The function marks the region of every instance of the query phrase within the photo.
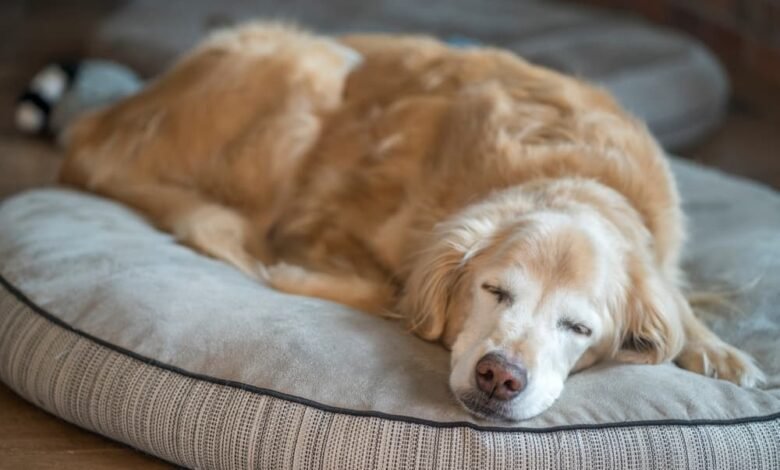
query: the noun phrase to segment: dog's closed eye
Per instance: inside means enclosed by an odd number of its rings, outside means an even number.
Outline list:
[[[572,332],[576,334],[588,337],[592,335],[592,331],[590,328],[583,324],[567,318],[563,318],[558,321],[558,327]]]
[[[498,303],[509,303],[511,304],[514,299],[509,291],[503,288],[493,285],[486,283],[482,284],[481,288],[495,297]]]

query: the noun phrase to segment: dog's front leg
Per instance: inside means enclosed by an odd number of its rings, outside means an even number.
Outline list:
[[[367,312],[383,316],[394,316],[387,308],[392,302],[395,292],[393,286],[361,278],[351,274],[339,275],[313,271],[297,266],[284,263],[280,263],[267,268],[267,281],[269,285],[280,291],[291,294],[315,297],[340,303]]]
[[[724,342],[703,323],[690,309],[682,317],[686,338],[685,347],[674,361],[682,368],[710,377],[726,380],[744,387],[755,387],[764,382],[765,376],[755,363],[754,359],[744,352]]]

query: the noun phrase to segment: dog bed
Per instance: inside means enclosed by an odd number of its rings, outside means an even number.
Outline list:
[[[780,468],[780,235],[780,196],[767,189],[685,163],[674,163],[692,226],[689,268],[699,283],[740,288],[739,313],[716,312],[705,317],[719,335],[756,356],[769,378],[765,389],[745,389],[669,366],[604,364],[571,376],[560,399],[548,411],[531,420],[513,423],[479,420],[458,406],[448,390],[448,352],[405,333],[398,324],[317,299],[285,295],[253,282],[228,266],[195,253],[148,225],[142,218],[114,202],[60,188],[30,191],[3,202],[0,208],[0,379],[30,402],[70,422],[183,466],[207,468],[619,468]]]
[[[210,29],[254,18],[290,19],[325,33],[380,31],[430,34],[443,38],[463,38],[510,49],[533,61],[570,74],[584,77],[609,89],[625,107],[646,121],[657,138],[668,148],[679,148],[694,143],[713,129],[722,119],[729,91],[726,75],[717,60],[698,41],[674,31],[651,25],[638,19],[587,6],[544,0],[444,0],[377,0],[370,2],[355,0],[300,0],[283,2],[267,0],[254,1],[230,0],[215,2],[204,0],[135,0],[125,3],[105,18],[90,42],[91,52],[100,57],[109,57],[126,63],[150,76],[158,74],[177,56],[187,50]]]

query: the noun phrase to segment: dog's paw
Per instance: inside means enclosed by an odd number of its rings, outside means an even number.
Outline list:
[[[706,376],[729,381],[743,387],[756,387],[764,383],[765,375],[756,364],[754,359],[746,353],[723,342],[722,341],[688,344],[675,361],[680,367]]]
[[[311,273],[307,270],[299,266],[288,264],[283,262],[267,267],[264,274],[267,283],[278,290],[290,292],[295,291],[306,285],[311,278]]]
[[[179,242],[190,247],[203,254],[228,263],[252,278],[258,280],[263,279],[263,266],[247,252],[244,246],[249,229],[247,223],[243,217],[231,209],[213,204],[204,204],[186,212],[179,214],[173,220],[173,232]]]

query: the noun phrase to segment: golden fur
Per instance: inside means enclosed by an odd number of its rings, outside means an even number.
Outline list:
[[[684,230],[678,195],[664,155],[642,124],[621,110],[608,94],[578,80],[532,65],[507,52],[488,48],[454,49],[426,37],[359,35],[328,39],[274,24],[250,24],[209,38],[139,94],[81,119],[66,134],[68,154],[61,181],[126,203],[194,249],[227,262],[283,291],[329,299],[377,313],[399,315],[420,336],[452,347],[462,332],[476,295],[469,286],[480,269],[522,263],[552,293],[565,289],[591,293],[593,272],[603,256],[574,223],[549,236],[523,237],[542,226],[525,216],[539,212],[575,217],[584,214],[616,243],[603,308],[604,331],[571,368],[578,369],[606,358],[653,363],[676,359],[685,368],[751,386],[761,378],[748,356],[718,340],[693,314],[683,295],[679,259]],[[526,342],[514,351],[520,356],[534,356]]]

